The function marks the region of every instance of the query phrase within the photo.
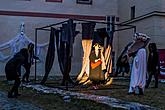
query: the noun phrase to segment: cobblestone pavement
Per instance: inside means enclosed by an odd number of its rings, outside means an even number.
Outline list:
[[[18,99],[14,98],[9,98],[11,99],[7,98],[7,94],[1,91],[0,92],[0,110],[43,110],[39,108],[34,106],[33,104],[32,106],[32,104],[20,101]]]

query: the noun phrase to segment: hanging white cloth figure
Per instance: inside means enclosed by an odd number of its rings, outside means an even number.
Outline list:
[[[147,67],[146,63],[147,61],[146,56],[146,52],[145,48],[142,48],[138,50],[137,54],[134,58],[133,63],[131,74],[130,85],[129,89],[129,93],[142,94],[144,93],[144,90],[146,82],[146,74],[147,70],[146,72]]]

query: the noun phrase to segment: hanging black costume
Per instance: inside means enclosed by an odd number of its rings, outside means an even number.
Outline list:
[[[54,40],[55,33],[55,29],[51,27],[51,30],[49,42],[48,50],[46,58],[45,67],[45,74],[41,82],[41,84],[44,84],[47,79],[47,78],[52,67],[54,62],[55,52],[55,38]]]
[[[62,85],[65,85],[70,82],[71,83],[73,84],[73,82],[70,77],[69,74],[71,70],[71,61],[73,49],[74,37],[76,36],[75,27],[76,26],[73,22],[73,20],[69,20],[67,24],[62,24],[62,26],[61,30],[56,30],[56,42],[57,50],[58,58],[60,69],[63,75]]]
[[[43,80],[42,79],[41,84],[44,84],[47,79],[49,73],[52,67],[54,61],[55,53],[55,41],[54,37],[56,37],[56,42],[58,58],[60,69],[63,75],[63,78],[62,85],[64,85],[69,82],[73,83],[69,75],[71,68],[71,60],[73,48],[74,37],[79,33],[75,31],[76,26],[77,25],[73,24],[73,20],[68,20],[67,24],[62,24],[62,28],[59,30],[52,28],[51,29],[49,45],[47,54],[46,58],[45,69],[45,74]]]
[[[106,30],[106,28],[99,28],[95,31],[93,41],[93,44],[97,43],[101,46],[104,47],[105,45],[105,38],[108,38],[109,36]]]
[[[94,33],[95,23],[83,23],[81,24],[82,26],[82,39],[83,55],[83,59],[81,72],[79,74],[77,78],[77,81],[79,81],[79,83],[86,83],[84,82],[88,81],[89,77],[88,79],[90,73],[89,72],[87,69],[89,66],[89,58],[92,46],[92,40]],[[85,77],[85,81],[84,79]]]

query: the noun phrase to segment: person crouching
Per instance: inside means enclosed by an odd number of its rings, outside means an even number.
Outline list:
[[[10,81],[14,80],[15,81],[13,86],[12,88],[8,93],[8,98],[13,98],[19,96],[18,91],[18,87],[19,87],[21,82],[20,80],[21,72],[20,74],[21,66],[24,62],[26,57],[27,57],[28,54],[26,50],[24,49],[21,50],[21,51],[15,54],[13,58],[12,58],[6,63],[5,68],[5,72],[7,80]]]

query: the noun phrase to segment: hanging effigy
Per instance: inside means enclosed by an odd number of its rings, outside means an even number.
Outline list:
[[[73,20],[69,20],[66,24],[62,24],[62,26],[61,30],[57,30],[56,33],[56,42],[57,50],[58,58],[60,69],[63,75],[62,85],[67,85],[68,83],[72,83],[73,85],[73,81],[71,79],[69,74],[71,70],[71,61],[73,49],[74,38],[76,35],[76,30],[75,32],[76,26],[73,22]]]
[[[95,23],[82,23],[82,45],[84,54],[83,57],[82,67],[81,71],[78,76],[77,79],[80,83],[83,83],[87,81],[89,76],[89,58],[92,46],[92,38],[94,34]],[[82,77],[84,76],[85,78]]]
[[[44,84],[47,79],[49,73],[53,65],[55,54],[55,38],[54,40],[55,33],[55,29],[51,27],[51,30],[49,43],[48,50],[46,58],[45,67],[45,74],[41,82],[41,84]]]

